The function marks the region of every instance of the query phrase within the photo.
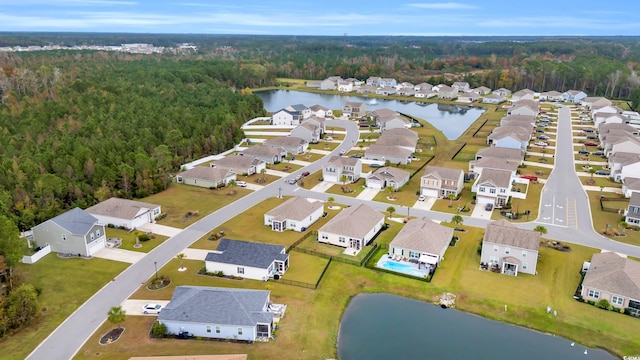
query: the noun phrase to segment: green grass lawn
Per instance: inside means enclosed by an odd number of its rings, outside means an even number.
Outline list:
[[[470,215],[473,210],[475,206],[472,202],[473,200],[473,193],[471,193],[471,183],[465,183],[461,196],[459,200],[441,199],[436,200],[436,201],[430,210],[436,211],[454,214],[466,215]],[[466,206],[471,210],[465,213],[459,212],[458,208],[462,208]]]
[[[106,236],[109,238],[113,237],[122,239],[122,245],[118,248],[122,249],[148,253],[167,239],[168,237],[156,234],[153,234],[153,238],[147,241],[140,241],[139,243],[141,246],[137,248],[133,246],[137,243],[135,240],[136,236],[135,231],[131,231],[120,229],[110,228],[106,228]],[[137,232],[141,234],[144,232]]]
[[[152,195],[140,200],[142,201],[161,205],[163,213],[167,213],[167,217],[159,221],[158,224],[180,228],[184,228],[214,211],[221,208],[251,192],[252,191],[243,188],[235,187],[235,194],[230,194],[229,189],[225,188],[214,190],[193,186],[176,184],[172,184],[168,189],[160,193]],[[198,214],[197,215],[185,218],[188,211]]]
[[[337,148],[340,144],[339,143],[327,142],[321,141],[320,143],[314,144],[309,144],[309,149],[321,150],[328,151],[332,151]]]
[[[595,177],[595,175],[592,179],[590,175],[588,176],[581,176],[579,177],[580,181],[583,185],[587,185],[600,187],[600,186],[616,188],[622,188],[622,184],[614,181],[612,180],[608,177]],[[592,182],[589,180],[591,180],[595,183],[590,183]]]
[[[617,215],[619,213],[602,211],[600,207],[599,197],[601,192],[597,191],[587,191],[588,196],[591,209],[593,227],[595,231],[616,241],[626,243],[637,246],[640,246],[640,232],[630,230],[626,230],[619,226],[621,220],[624,215]],[[626,201],[605,201],[603,205],[607,208],[619,209],[626,208],[629,203]],[[603,192],[604,197],[617,197],[621,195]],[[624,236],[613,236],[614,231],[620,234],[624,234]],[[605,230],[607,229],[607,224],[609,224],[609,234],[605,234]]]
[[[360,178],[357,182],[349,184],[336,184],[329,188],[325,193],[332,194],[341,195],[345,196],[354,197],[358,196],[362,191],[366,180],[364,178]],[[349,188],[350,192],[344,192],[343,187],[345,191]]]
[[[42,308],[42,315],[26,328],[6,337],[0,341],[0,358],[10,360],[23,359],[61,323],[96,292],[121,272],[129,266],[129,264],[96,258],[86,259],[62,259],[53,254],[49,254],[35,264],[21,264],[16,267],[18,283],[32,283],[40,292],[39,300]]]
[[[295,164],[289,162],[285,160],[286,161],[276,164],[267,165],[267,169],[274,170],[278,171],[291,173],[300,169],[302,166]]]
[[[527,165],[523,165],[525,166],[518,169],[518,174],[528,174],[533,175],[539,178],[545,179],[548,178],[552,170],[553,169],[543,167]]]
[[[307,176],[300,181],[298,183],[298,187],[299,186],[306,189],[310,189],[317,185],[321,182],[322,176],[322,170],[312,173],[308,176]]]
[[[289,254],[290,258],[290,266],[282,278],[289,280],[296,281],[314,285],[317,282],[321,274],[329,260],[324,258],[310,255],[295,251],[291,251]]]

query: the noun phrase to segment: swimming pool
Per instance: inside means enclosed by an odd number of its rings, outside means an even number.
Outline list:
[[[418,269],[416,264],[411,263],[394,261],[388,258],[388,255],[385,255],[377,262],[376,267],[391,271],[405,274],[421,278],[424,278],[428,273],[426,270]]]

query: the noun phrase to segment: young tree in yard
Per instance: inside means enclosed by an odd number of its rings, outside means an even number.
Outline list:
[[[547,234],[547,230],[544,226],[540,225],[537,225],[533,230],[538,232],[542,234],[542,235]]]
[[[109,311],[107,320],[118,327],[119,328],[121,328],[121,323],[125,321],[126,317],[126,313],[125,312],[120,305],[116,307],[112,307]]]
[[[452,207],[452,203],[453,201],[456,197],[457,196],[453,193],[449,193],[447,196],[447,197],[450,201],[449,205],[447,206],[450,208]]]
[[[596,169],[594,168],[590,168],[588,171],[590,175],[590,178],[593,179],[593,175],[596,173]]]
[[[5,216],[0,216],[0,255],[3,255],[5,264],[7,268],[7,275],[9,282],[9,290],[11,290],[13,285],[13,271],[16,265],[18,265],[21,261],[26,245],[24,241],[19,238],[19,231],[16,225],[10,219]]]
[[[180,263],[180,269],[184,269],[183,263],[183,259],[187,257],[186,256],[184,253],[181,253],[176,255],[176,258],[179,259]]]
[[[36,318],[40,313],[40,305],[37,293],[32,284],[22,284],[15,289],[9,294],[5,311],[5,325],[2,329],[18,328]]]
[[[451,219],[451,223],[453,223],[455,227],[456,230],[460,228],[458,226],[465,220],[459,215],[454,215]]]
[[[396,210],[394,207],[390,206],[385,210],[389,213],[389,217],[392,217]]]
[[[333,197],[328,197],[327,199],[328,205],[330,208],[335,200],[335,198]]]
[[[344,184],[342,185],[346,184],[346,183],[348,179],[349,178],[345,175],[343,175],[340,177],[340,181]]]

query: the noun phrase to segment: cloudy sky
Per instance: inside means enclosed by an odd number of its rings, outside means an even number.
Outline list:
[[[421,35],[427,36],[448,35],[640,35],[640,2],[625,0],[625,4],[590,0],[572,1],[544,1],[500,0],[441,2],[428,1],[376,0],[322,0],[126,0],[0,0],[0,31],[61,31],[94,32],[181,33],[301,35]]]

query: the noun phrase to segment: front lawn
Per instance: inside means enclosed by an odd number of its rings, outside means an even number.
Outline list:
[[[640,246],[640,232],[623,228],[619,225],[623,217],[622,213],[610,212],[601,210],[599,198],[601,193],[598,191],[587,191],[590,205],[594,231],[602,235],[617,241],[637,246]],[[603,204],[605,208],[618,209],[626,208],[628,205],[628,201],[605,201]],[[621,195],[604,192],[602,195],[606,197],[616,198]],[[622,234],[622,236],[615,236],[614,233]],[[604,232],[608,230],[608,234]]]
[[[139,241],[140,246],[135,248],[136,240],[136,231],[130,231],[122,229],[110,228],[106,228],[106,234],[107,238],[118,238],[122,239],[122,245],[118,248],[122,249],[148,253],[167,239],[168,237],[156,234],[152,234],[152,238],[147,241]],[[139,236],[145,232],[137,231]]]

